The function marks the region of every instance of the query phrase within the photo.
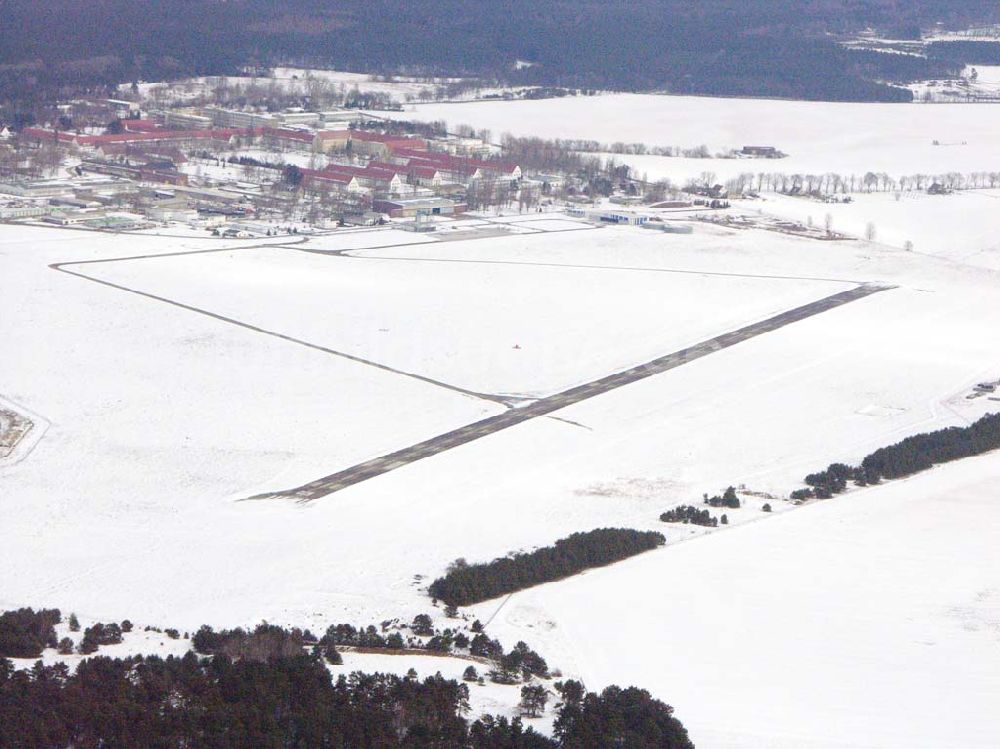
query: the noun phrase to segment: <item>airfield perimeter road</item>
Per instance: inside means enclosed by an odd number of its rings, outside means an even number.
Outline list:
[[[858,287],[829,296],[642,364],[569,389],[456,429],[381,457],[375,458],[292,489],[262,494],[249,499],[287,498],[307,503],[425,458],[435,455],[536,418],[546,416],[569,406],[652,376],[671,370],[715,352],[893,287],[870,284],[863,284]]]

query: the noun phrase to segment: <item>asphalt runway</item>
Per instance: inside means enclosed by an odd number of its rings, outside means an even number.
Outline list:
[[[380,457],[369,460],[291,489],[258,495],[249,499],[292,499],[301,503],[310,502],[423,459],[436,455],[539,417],[543,417],[580,402],[679,367],[713,353],[894,287],[864,284],[858,287],[829,296],[702,342],[633,367],[540,399],[491,417],[467,425]]]

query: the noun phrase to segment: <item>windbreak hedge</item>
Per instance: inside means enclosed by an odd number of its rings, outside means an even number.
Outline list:
[[[469,605],[540,584],[564,578],[590,568],[606,565],[652,549],[665,543],[665,537],[657,532],[645,532],[632,529],[603,528],[577,533],[531,552],[496,559],[488,563],[455,565],[445,576],[437,579],[429,586],[429,594],[453,606]]]

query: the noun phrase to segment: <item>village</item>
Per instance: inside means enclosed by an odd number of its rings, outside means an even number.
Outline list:
[[[584,173],[570,169],[559,172],[516,160],[484,132],[448,133],[442,125],[393,121],[345,107],[313,112],[294,105],[275,111],[213,106],[145,109],[133,100],[80,100],[62,105],[57,121],[0,132],[0,217],[2,221],[110,231],[167,231],[234,238],[331,231],[344,227],[369,227],[388,224],[411,231],[427,232],[474,211],[532,213],[559,211],[599,223],[646,224],[657,212],[642,212],[644,206],[677,210],[707,210],[729,207],[723,185],[698,185],[681,192],[663,183],[650,185],[614,165]],[[774,158],[772,147],[745,147],[746,158]]]

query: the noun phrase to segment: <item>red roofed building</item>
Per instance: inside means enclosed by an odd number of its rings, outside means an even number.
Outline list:
[[[21,137],[29,141],[40,144],[44,142],[60,144],[61,145],[72,145],[77,144],[77,140],[80,136],[73,133],[49,130],[42,128],[29,127],[23,129],[20,133]]]
[[[423,139],[359,130],[350,131],[351,150],[355,153],[367,155],[383,159],[398,150],[403,149],[414,151],[427,151],[427,142]]]
[[[322,172],[333,174],[349,175],[355,177],[361,186],[367,188],[383,192],[398,193],[402,190],[405,181],[402,171],[389,164],[387,169],[372,163],[365,167],[360,167],[348,165],[331,164]]]
[[[404,163],[408,174],[410,169],[421,168],[424,174],[429,174],[429,169],[434,169],[439,173],[441,180],[466,183],[472,180],[487,177],[498,179],[519,180],[522,175],[520,166],[496,160],[486,160],[455,156],[442,152],[401,149],[392,154],[395,161]]]
[[[351,137],[351,131],[347,130],[321,130],[316,133],[316,138],[319,144],[319,149],[324,153],[328,153],[332,151],[344,150],[349,142]]]
[[[328,153],[332,151],[345,149],[350,139],[350,132],[346,130],[334,131],[316,131],[287,128],[275,128],[265,127],[260,131],[265,142],[275,147],[303,151]]]
[[[356,176],[350,173],[334,172],[327,170],[320,170],[302,169],[301,172],[303,177],[302,182],[303,187],[314,190],[331,190],[335,192],[361,192],[363,189]]]
[[[313,132],[284,128],[278,128],[264,127],[261,131],[263,142],[271,147],[305,151],[312,151],[315,139]]]
[[[128,119],[120,121],[125,132],[150,132],[157,131],[162,129],[161,125],[151,120],[139,119]]]
[[[411,165],[407,164],[403,165],[385,162],[373,161],[367,166],[399,173],[405,175],[407,183],[414,185],[432,187],[437,187],[444,181],[440,172],[436,166],[415,163]]]

